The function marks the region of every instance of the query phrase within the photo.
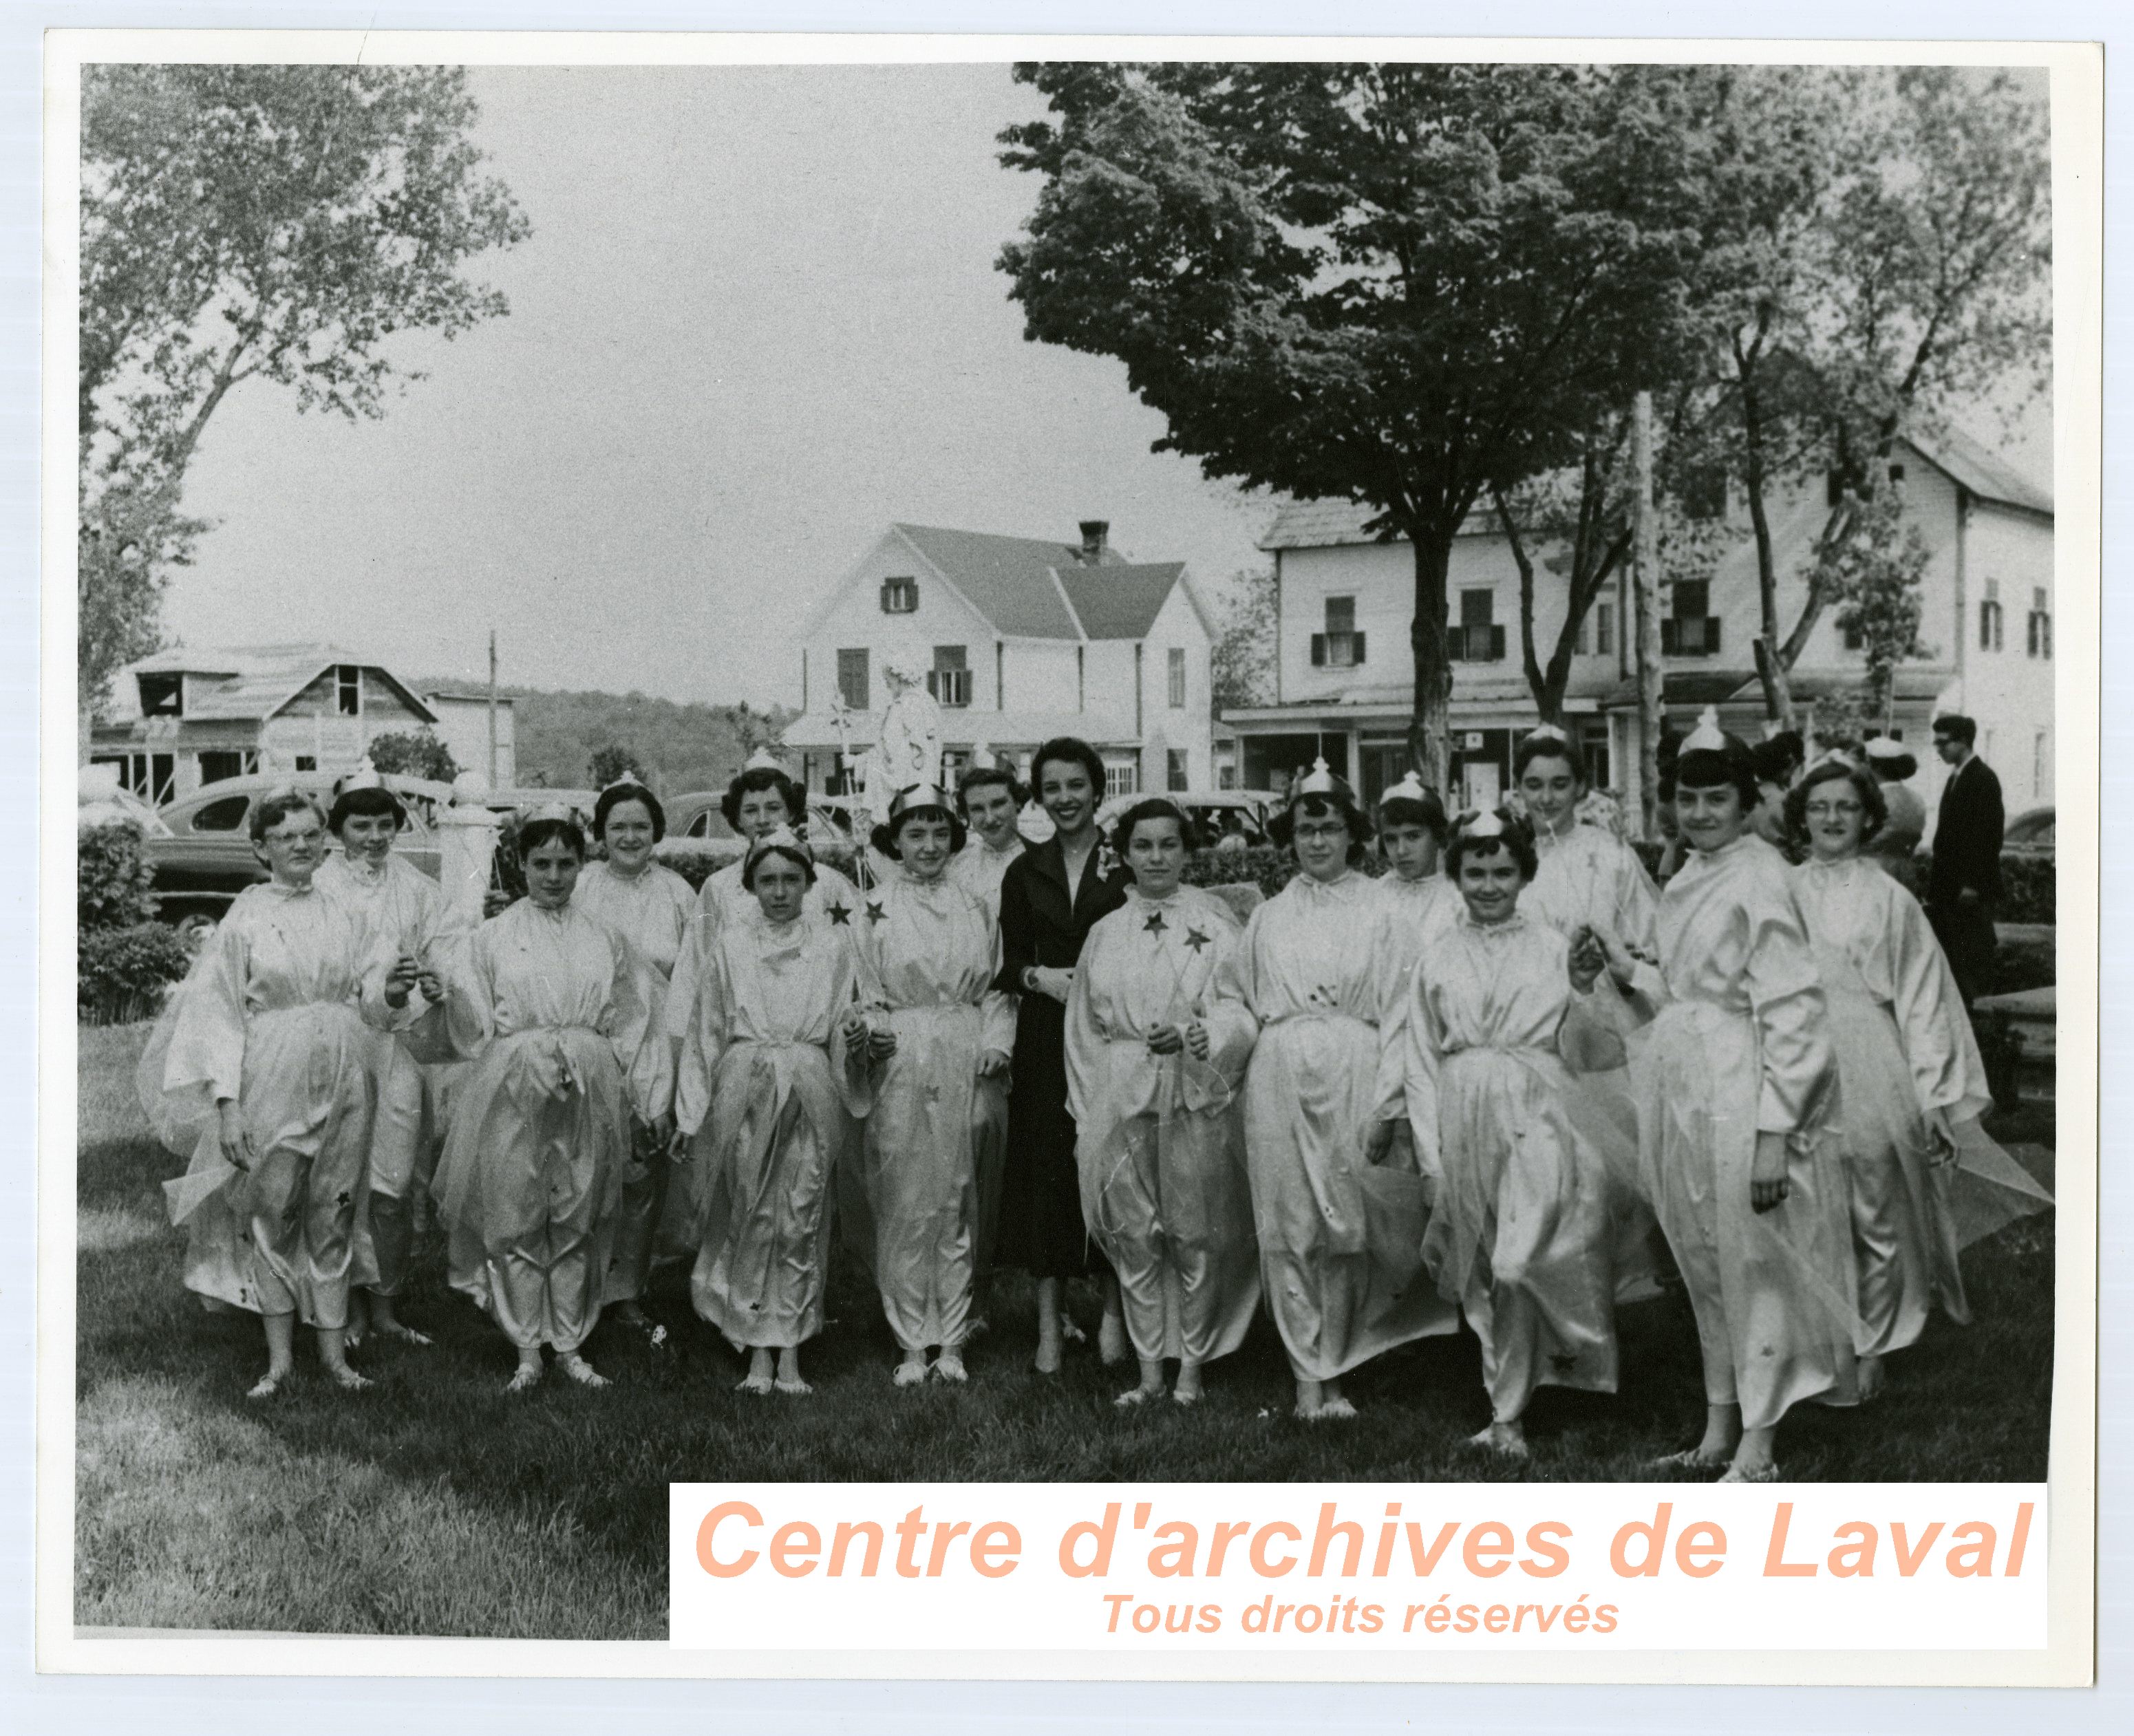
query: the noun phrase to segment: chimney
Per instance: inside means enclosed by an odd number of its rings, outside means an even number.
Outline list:
[[[1102,563],[1105,553],[1108,528],[1108,520],[1080,521],[1079,527],[1082,539],[1082,564],[1094,567]]]

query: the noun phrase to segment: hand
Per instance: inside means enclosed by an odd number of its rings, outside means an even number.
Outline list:
[[[1074,971],[1039,967],[1031,968],[1027,979],[1034,991],[1046,996],[1064,1006],[1069,998],[1074,975]]]
[[[1929,1162],[1938,1166],[1952,1162],[1958,1155],[1958,1145],[1953,1129],[1945,1109],[1935,1108],[1928,1112],[1926,1119],[1929,1143]]]
[[[1011,1064],[1011,1057],[1007,1053],[996,1049],[987,1049],[980,1056],[978,1068],[978,1077],[982,1079],[997,1078],[1007,1074]]]
[[[1568,957],[1568,975],[1572,988],[1581,995],[1590,993],[1606,963],[1605,951],[1590,929],[1581,928],[1572,947]]]
[[[424,965],[418,972],[416,977],[416,985],[427,1000],[432,1004],[440,1004],[445,1000],[445,990],[442,977],[435,969]]]
[[[676,1126],[673,1129],[668,1145],[668,1154],[670,1162],[676,1165],[687,1165],[695,1135]]]
[[[656,1147],[664,1147],[670,1144],[675,1131],[675,1123],[672,1112],[664,1112],[649,1122],[649,1132]]]
[[[877,1063],[886,1062],[897,1053],[898,1039],[893,1030],[870,1030],[867,1037],[867,1052],[870,1060]]]
[[[385,978],[384,998],[388,1005],[397,1010],[406,1006],[423,972],[418,962],[413,956],[403,954],[395,959]]]
[[[1394,1121],[1378,1121],[1370,1124],[1364,1140],[1364,1156],[1367,1163],[1374,1166],[1382,1164],[1393,1149],[1399,1124]]]
[[[255,1155],[249,1132],[244,1126],[238,1103],[234,1100],[223,1099],[217,1105],[220,1125],[219,1140],[224,1159],[239,1170],[249,1172]]]
[[[1754,1211],[1760,1214],[1779,1206],[1789,1195],[1788,1136],[1782,1132],[1759,1131],[1751,1170],[1750,1201]]]
[[[847,1015],[840,1027],[840,1035],[849,1050],[862,1049],[867,1042],[868,1029],[863,1015],[856,1010]]]
[[[1631,989],[1639,962],[1637,958],[1611,930],[1588,930],[1604,955],[1608,972],[1619,986],[1626,991]]]
[[[1204,1024],[1197,1020],[1185,1026],[1184,1035],[1187,1050],[1195,1058],[1205,1061],[1210,1058],[1211,1048],[1207,1030]]]
[[[1176,1025],[1166,1024],[1152,1027],[1146,1039],[1147,1046],[1154,1054],[1166,1056],[1180,1053],[1185,1046],[1185,1038]]]

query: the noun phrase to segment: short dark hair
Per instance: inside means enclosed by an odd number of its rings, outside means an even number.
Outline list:
[[[764,861],[773,855],[781,856],[799,866],[803,870],[805,884],[812,887],[817,881],[817,870],[807,850],[782,842],[759,844],[751,849],[743,858],[741,883],[746,890],[753,891],[757,871]]]
[[[1382,799],[1378,807],[1378,825],[1381,834],[1388,826],[1421,824],[1428,830],[1439,849],[1445,847],[1449,834],[1449,822],[1441,798],[1435,790],[1426,788],[1420,797],[1394,795]]]
[[[896,841],[897,834],[907,822],[915,818],[945,818],[950,826],[950,846],[952,853],[963,850],[968,837],[968,826],[960,814],[946,806],[929,803],[911,808],[873,829],[869,840],[875,848],[893,861],[902,861],[901,852]]]
[[[740,806],[744,793],[775,789],[785,803],[788,822],[798,828],[806,821],[806,792],[801,785],[777,767],[761,766],[745,769],[731,781],[721,801],[720,810],[729,827],[737,832],[740,827]]]
[[[1007,788],[1018,808],[1028,799],[1028,792],[1016,777],[1011,768],[1004,763],[990,766],[970,768],[961,775],[957,788],[957,801],[967,817],[968,797],[973,789],[997,784]]]
[[[1934,717],[1931,726],[1932,733],[1936,735],[1947,735],[1959,740],[1968,747],[1975,745],[1977,731],[1976,721],[1969,716],[1960,714],[1950,713]]]
[[[1722,787],[1732,787],[1739,796],[1745,815],[1755,809],[1762,799],[1760,779],[1750,750],[1736,738],[1728,735],[1722,749],[1687,749],[1678,757],[1674,771],[1675,791]]]
[[[269,830],[291,814],[306,809],[319,817],[323,827],[326,823],[326,815],[316,797],[307,791],[290,786],[271,791],[254,803],[247,825],[250,840],[255,846],[263,844]]]
[[[1350,837],[1347,859],[1351,866],[1360,865],[1376,832],[1370,818],[1349,796],[1341,793],[1314,793],[1296,796],[1268,821],[1268,837],[1277,846],[1286,848],[1292,846],[1296,817],[1300,810],[1308,817],[1319,818],[1330,813],[1342,819]]]
[[[1195,829],[1189,817],[1176,804],[1161,797],[1148,797],[1136,803],[1118,817],[1113,829],[1113,848],[1123,857],[1132,841],[1135,826],[1150,820],[1168,820],[1178,824],[1181,841],[1190,851],[1195,846]]]
[[[527,819],[518,827],[516,846],[522,862],[543,844],[558,841],[570,846],[582,863],[587,853],[587,841],[582,830],[575,818],[550,816]]]
[[[396,831],[405,829],[409,822],[406,809],[395,793],[380,784],[339,791],[326,818],[326,828],[338,837],[347,818],[360,816],[391,816],[396,822]]]
[[[1808,841],[1805,808],[1808,792],[1819,785],[1840,779],[1851,782],[1864,808],[1860,841],[1864,844],[1880,832],[1887,822],[1887,805],[1876,779],[1870,773],[1832,760],[1818,764],[1787,796],[1784,812],[1788,838],[1804,849]]]
[[[1537,759],[1552,758],[1562,759],[1569,766],[1577,785],[1582,789],[1590,787],[1590,774],[1581,751],[1567,735],[1560,736],[1538,733],[1528,735],[1516,746],[1514,757],[1514,782],[1522,779],[1529,764]]]
[[[1868,767],[1878,778],[1885,781],[1904,782],[1913,777],[1918,770],[1918,762],[1914,756],[1908,752],[1892,755],[1869,755]]]
[[[1531,884],[1538,871],[1538,859],[1532,828],[1523,818],[1500,808],[1496,814],[1504,828],[1498,833],[1479,837],[1456,829],[1446,848],[1446,874],[1456,885],[1461,865],[1468,858],[1494,855],[1499,846],[1509,851],[1519,866],[1523,880]]]
[[[606,824],[613,809],[625,802],[635,801],[643,803],[651,820],[655,843],[664,837],[666,827],[664,808],[654,794],[646,787],[635,781],[611,784],[601,793],[595,805],[592,822],[593,837],[605,841]]]
[[[1046,740],[1032,756],[1031,765],[1031,781],[1033,789],[1041,789],[1043,771],[1047,762],[1059,760],[1079,764],[1089,774],[1094,794],[1101,799],[1105,788],[1105,769],[1101,757],[1091,745],[1079,737],[1060,736]]]

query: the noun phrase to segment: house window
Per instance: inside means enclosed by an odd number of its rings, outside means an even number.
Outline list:
[[[183,716],[183,678],[181,673],[142,673],[136,678],[141,711],[144,716]]]
[[[1106,764],[1105,793],[1107,798],[1130,795],[1139,793],[1139,766],[1136,760],[1117,761]]]
[[[1460,592],[1459,622],[1449,633],[1448,655],[1455,661],[1484,662],[1501,660],[1505,653],[1505,629],[1494,621],[1494,589],[1464,590]]]
[[[142,752],[93,757],[92,764],[113,765],[116,769],[121,788],[158,808],[168,801],[175,792],[175,755]]]
[[[1237,767],[1234,764],[1224,764],[1218,769],[1217,784],[1219,790],[1232,790],[1237,788]]]
[[[1586,722],[1580,727],[1580,747],[1591,785],[1594,788],[1605,789],[1612,786],[1609,728],[1605,720]]]
[[[295,756],[294,769],[298,772],[316,771],[317,768],[316,755],[301,755]]]
[[[2028,618],[2026,644],[2028,656],[2049,659],[2052,657],[2052,619],[2046,591],[2042,587],[2034,587],[2032,609]]]
[[[1600,655],[1613,655],[1615,652],[1615,605],[1611,602],[1603,601],[1596,605],[1593,613],[1595,629],[1595,652]]]
[[[1188,772],[1188,752],[1184,750],[1171,749],[1166,752],[1166,774],[1167,790],[1171,793],[1184,793],[1189,789]]]
[[[361,670],[359,666],[340,665],[336,670],[339,715],[348,716],[360,716],[362,710]]]
[[[909,576],[885,578],[881,587],[881,607],[883,612],[890,614],[903,614],[915,612],[917,606],[917,589],[915,579]]]
[[[869,651],[866,649],[841,649],[838,653],[838,687],[842,702],[849,709],[863,711],[869,708]]]
[[[258,753],[249,750],[204,750],[198,755],[200,783],[205,784],[253,773],[258,769]]]
[[[1355,599],[1352,595],[1325,598],[1325,632],[1311,635],[1311,658],[1314,667],[1352,668],[1365,662],[1366,635],[1355,630]]]
[[[1721,641],[1720,620],[1709,613],[1709,581],[1682,580],[1673,585],[1673,615],[1662,620],[1662,649],[1664,655],[1708,656],[1718,653]]]
[[[1183,709],[1187,702],[1186,653],[1183,648],[1173,647],[1167,651],[1168,703],[1171,708]]]
[[[927,677],[928,692],[944,708],[964,708],[970,704],[971,678],[967,662],[967,647],[960,645],[934,647],[934,667]]]
[[[1979,647],[1981,650],[2000,651],[2003,645],[2003,613],[1996,580],[1988,579],[1984,581],[1984,592],[1979,608]]]

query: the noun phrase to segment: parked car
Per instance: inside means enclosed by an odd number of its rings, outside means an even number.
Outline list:
[[[2003,830],[2003,852],[2050,858],[2055,852],[2056,806],[2048,805],[2028,809],[2008,821]]]
[[[720,866],[740,857],[741,841],[726,821],[721,809],[723,791],[684,793],[663,803],[667,821],[665,835],[655,853],[664,857],[707,856]],[[808,803],[809,836],[816,842],[850,843],[857,817],[864,817],[863,797],[810,794]]]
[[[1258,846],[1268,843],[1267,827],[1269,817],[1280,806],[1279,798],[1269,792],[1232,790],[1210,793],[1147,792],[1107,798],[1098,810],[1098,825],[1108,832],[1127,810],[1142,800],[1156,797],[1177,805],[1194,822],[1201,836],[1188,841],[1192,847],[1211,847],[1221,835],[1233,814],[1241,823],[1248,846]]]
[[[336,777],[321,773],[292,776],[249,775],[215,782],[166,805],[159,813],[166,833],[145,838],[142,852],[153,870],[159,919],[184,930],[200,929],[219,921],[238,892],[270,876],[253,849],[248,827],[254,803],[268,793],[293,784],[329,804]],[[451,787],[422,779],[389,775],[384,782],[402,798],[411,822],[396,847],[412,864],[434,879],[440,874],[440,853],[433,824],[434,813],[451,798]]]

